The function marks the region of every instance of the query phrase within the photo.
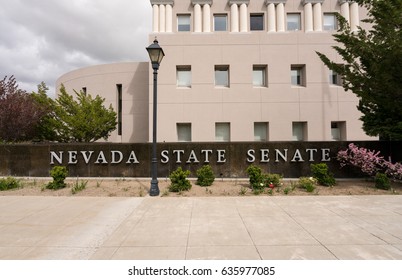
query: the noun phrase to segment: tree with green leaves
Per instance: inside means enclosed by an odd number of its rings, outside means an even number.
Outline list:
[[[365,7],[368,12],[368,18],[363,20],[371,26],[368,30],[360,28],[356,32],[351,31],[349,24],[340,14],[338,18],[340,28],[334,37],[339,44],[333,47],[343,60],[345,64],[339,64],[331,60],[324,54],[317,52],[320,58],[328,68],[334,71],[343,77],[343,86],[345,90],[350,90],[359,97],[358,109],[362,112],[363,129],[369,136],[378,136],[384,140],[402,140],[402,0],[354,0],[360,5]]]
[[[49,113],[41,120],[40,131],[40,139],[61,142],[93,142],[102,138],[107,140],[111,132],[115,130],[117,124],[116,117],[116,113],[110,104],[108,109],[103,104],[105,99],[97,95],[94,99],[90,94],[82,92],[78,92],[74,90],[75,96],[69,95],[62,84],[59,96],[54,100],[48,97],[46,93],[46,86],[43,84],[38,86],[38,92],[34,95],[38,103],[49,109]]]

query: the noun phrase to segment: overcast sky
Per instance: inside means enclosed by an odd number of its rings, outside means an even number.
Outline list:
[[[7,76],[14,75],[21,89],[29,91],[36,91],[38,85],[42,80],[50,87],[49,94],[53,96],[56,79],[63,74],[72,70],[87,66],[112,62],[133,61],[147,61],[148,57],[145,49],[148,45],[148,35],[151,31],[152,17],[152,9],[149,0],[0,0],[0,80]]]

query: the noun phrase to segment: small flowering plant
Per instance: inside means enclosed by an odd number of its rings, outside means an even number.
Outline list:
[[[278,188],[282,185],[281,180],[282,180],[282,176],[278,174],[267,173],[263,173],[260,167],[253,165],[251,165],[247,168],[246,173],[247,173],[249,177],[250,185],[254,190],[262,190],[266,188],[275,189],[273,188]]]
[[[317,185],[317,181],[315,178],[311,177],[300,177],[298,182],[298,186],[301,188],[305,189],[308,192],[313,192],[315,189]]]

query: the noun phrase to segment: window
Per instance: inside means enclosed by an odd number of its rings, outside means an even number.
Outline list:
[[[229,87],[229,66],[227,65],[218,65],[216,66],[215,67],[215,86],[220,87]]]
[[[255,31],[264,30],[264,15],[262,14],[251,14],[250,17],[250,30]]]
[[[307,141],[307,123],[305,122],[293,122],[292,125],[292,136],[293,136],[292,140],[295,141]]]
[[[267,66],[265,65],[254,65],[253,68],[253,86],[256,87],[266,87],[267,85]]]
[[[305,66],[303,65],[291,65],[291,84],[294,86],[306,86],[306,81]]]
[[[334,141],[345,141],[346,139],[346,122],[331,122],[331,139]]]
[[[230,123],[216,123],[215,126],[215,140],[218,141],[222,141],[229,142],[230,140]]]
[[[329,31],[337,30],[338,28],[337,18],[336,18],[335,14],[327,13],[328,14],[324,14],[323,21],[323,29]]]
[[[190,15],[178,15],[177,18],[178,26],[178,30],[179,32],[186,31],[190,31]]]
[[[83,86],[82,91],[84,94],[85,96],[87,93],[87,89],[88,88],[84,87]]]
[[[214,15],[214,31],[227,31],[227,15]]]
[[[117,96],[117,129],[119,137],[121,134],[122,136],[122,84],[116,84]]]
[[[177,123],[177,133],[178,141],[181,142],[191,142],[192,139],[191,134],[191,123]]]
[[[190,88],[191,86],[192,81],[191,66],[178,66],[176,67],[177,79],[177,87]]]
[[[335,72],[336,71],[330,70],[329,71],[329,80],[331,85],[332,85],[342,86],[343,83],[342,76]]]
[[[287,30],[290,31],[294,31],[301,30],[301,17],[300,13],[288,13],[287,16]]]
[[[254,125],[254,140],[257,141],[267,141],[268,139],[268,123],[266,122],[255,122]]]

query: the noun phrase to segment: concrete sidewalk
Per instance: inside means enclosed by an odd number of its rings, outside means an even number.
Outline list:
[[[130,198],[102,197],[6,197],[0,197],[0,259],[116,259],[120,260],[143,259],[248,259],[277,259],[281,260],[298,259],[328,260],[335,259],[395,259],[402,260],[402,196],[319,196],[297,197],[287,196],[178,198],[160,197]]]

